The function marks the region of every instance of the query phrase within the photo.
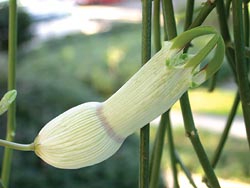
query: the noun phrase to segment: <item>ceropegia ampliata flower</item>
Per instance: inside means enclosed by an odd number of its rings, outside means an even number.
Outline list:
[[[220,35],[212,27],[198,27],[181,34],[173,40],[165,42],[161,50],[156,54],[126,83],[114,94],[110,98],[105,101],[100,103],[94,102],[85,103],[68,110],[52,120],[42,128],[35,140],[30,147],[22,150],[34,150],[39,157],[51,165],[60,168],[71,169],[84,167],[98,163],[110,157],[119,149],[126,137],[130,135],[169,109],[181,96],[185,92],[191,87],[200,85],[215,73],[219,68],[222,63],[224,55],[224,44]],[[211,35],[209,42],[199,51],[195,55],[183,54],[182,50],[193,39],[203,35]],[[214,50],[214,57],[204,65],[200,63]]]

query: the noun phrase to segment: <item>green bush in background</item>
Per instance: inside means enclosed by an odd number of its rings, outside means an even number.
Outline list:
[[[32,38],[32,33],[30,29],[32,23],[32,19],[31,18],[27,12],[21,8],[18,8],[18,16],[17,31],[18,35],[17,40],[17,45],[19,46],[25,42],[26,42]],[[8,51],[8,24],[9,10],[9,6],[8,2],[1,2],[0,5],[0,50]]]

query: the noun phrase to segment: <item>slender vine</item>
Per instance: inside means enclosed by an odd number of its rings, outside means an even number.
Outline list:
[[[16,88],[16,63],[17,41],[17,4],[16,0],[10,0],[9,3],[9,32],[8,53],[8,90],[12,90]],[[9,148],[5,148],[4,153],[2,168],[2,173],[1,177],[2,183],[4,186],[6,188],[9,186],[9,182],[11,170],[12,159],[12,155],[13,151]],[[16,105],[15,101],[13,101],[9,108],[8,112],[7,121],[7,125],[6,140],[11,141],[13,141],[15,136],[16,118]]]
[[[248,77],[248,73],[245,55],[245,50],[244,31],[243,26],[242,5],[242,1],[240,0],[232,0],[233,20],[233,25],[235,48],[235,55],[236,65],[237,77],[239,89],[240,96],[242,104],[243,113],[245,124],[245,125],[249,147],[250,147],[250,115],[249,117],[250,111],[250,87]]]
[[[146,126],[142,128],[140,132],[140,169],[139,188],[148,188],[149,186],[149,141],[150,129],[149,125],[144,125]],[[150,59],[151,55],[151,17],[152,7],[151,0],[142,0],[142,64],[144,64]]]

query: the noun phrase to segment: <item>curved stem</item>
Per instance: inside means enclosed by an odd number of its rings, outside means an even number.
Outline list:
[[[28,144],[21,144],[13,142],[12,142],[5,140],[0,139],[0,146],[6,147],[12,149],[23,151],[34,151],[34,143]]]

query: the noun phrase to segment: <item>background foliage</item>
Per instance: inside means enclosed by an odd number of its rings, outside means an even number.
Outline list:
[[[18,13],[17,32],[18,32],[17,45],[19,46],[25,42],[26,42],[32,38],[32,33],[31,29],[32,19],[27,12],[22,9],[23,8],[18,8]],[[8,2],[0,2],[0,50],[2,50],[7,51],[8,47],[8,24],[9,10],[9,6]]]

